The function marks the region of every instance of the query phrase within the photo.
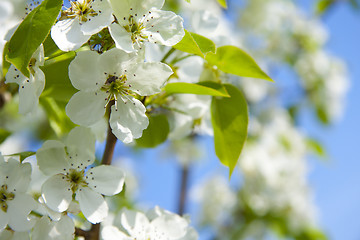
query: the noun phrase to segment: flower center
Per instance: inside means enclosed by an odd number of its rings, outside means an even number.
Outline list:
[[[87,185],[87,183],[84,178],[84,170],[79,171],[75,169],[69,169],[69,171],[66,176],[68,181],[71,183],[71,189],[74,193],[80,187],[88,186]]]
[[[137,22],[133,15],[130,15],[130,16],[128,19],[129,24],[124,26],[123,26],[127,32],[131,33],[131,39],[133,43],[137,43],[138,45],[146,40],[147,40],[148,37],[147,36],[142,34],[142,31],[145,27],[142,21]]]
[[[60,20],[69,19],[79,18],[80,23],[85,22],[92,20],[89,18],[92,17],[99,15],[98,14],[93,8],[92,10],[92,5],[93,0],[85,0],[80,2],[78,1],[70,1],[71,7],[70,7],[64,11],[61,12],[61,15]],[[99,13],[101,13],[100,10]]]
[[[125,74],[117,77],[116,73],[112,74],[106,73],[105,71],[106,80],[104,85],[102,86],[101,90],[107,92],[108,96],[105,100],[107,101],[105,107],[107,106],[110,101],[114,100],[116,109],[117,111],[117,105],[118,95],[122,96],[131,101],[131,99],[127,96],[129,95],[133,95],[133,93],[130,88],[131,88],[131,84],[127,84],[127,78]]]
[[[7,212],[8,207],[7,202],[8,201],[10,201],[14,199],[15,195],[14,193],[8,191],[7,185],[2,185],[0,189],[0,202],[2,211]]]

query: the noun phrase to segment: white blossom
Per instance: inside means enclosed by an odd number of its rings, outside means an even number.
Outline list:
[[[42,196],[46,205],[51,209],[58,212],[62,212],[67,210],[73,200],[73,194],[75,194],[75,198],[79,203],[81,211],[88,220],[93,223],[97,223],[103,220],[108,214],[108,207],[102,195],[113,195],[119,193],[122,189],[124,181],[124,173],[116,167],[103,165],[95,167],[89,167],[93,164],[95,157],[95,137],[88,128],[81,127],[77,127],[70,132],[64,143],[54,140],[50,140],[46,141],[36,154],[40,170],[45,174],[51,176],[42,186]]]
[[[172,73],[171,68],[164,63],[145,62],[138,56],[134,54],[129,54],[119,49],[115,48],[100,55],[95,52],[89,51],[80,52],[77,56],[71,63],[69,67],[69,73],[70,79],[75,88],[79,90],[70,100],[66,108],[66,113],[74,123],[86,126],[91,126],[103,118],[107,106],[110,101],[114,100],[114,104],[111,108],[110,125],[115,136],[125,143],[129,143],[142,136],[142,132],[148,125],[149,121],[145,113],[146,109],[142,102],[137,99],[137,95],[146,96],[160,92],[160,88]]]
[[[77,0],[73,1],[70,1],[71,6],[67,10],[63,11],[59,20],[52,28],[51,32],[51,36],[54,41],[61,50],[66,51],[76,50],[89,40],[92,35],[97,33],[110,24],[113,20],[111,8],[107,0]]]
[[[115,41],[116,47],[128,52],[133,52],[142,48],[143,42],[148,41],[150,42],[168,46],[173,46],[181,40],[185,34],[183,27],[183,20],[181,17],[170,11],[166,11],[160,10],[164,4],[164,0],[134,0],[130,1],[124,0],[109,0],[113,9],[116,18],[116,22],[112,23],[109,28],[111,35]]]

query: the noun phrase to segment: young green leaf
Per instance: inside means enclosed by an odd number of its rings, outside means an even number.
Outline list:
[[[8,43],[9,42],[7,42],[4,47],[3,52],[4,50],[2,57],[2,76],[5,76],[8,70],[11,65],[6,59],[6,55],[8,52],[8,47],[7,49]],[[1,73],[0,75],[1,77]]]
[[[174,83],[169,83],[165,86],[165,90],[168,94],[181,93],[189,94],[206,95],[215,96],[230,97],[227,92],[223,85],[217,83],[205,82],[201,82],[196,84],[190,83],[181,82],[178,82]]]
[[[207,53],[212,52],[214,53],[216,49],[215,44],[209,39],[198,34],[192,33],[185,30],[185,35],[181,41],[173,47],[178,50],[192,54],[194,54],[200,56],[204,58]]]
[[[227,8],[227,4],[226,0],[217,0],[220,5],[224,8]]]
[[[8,52],[6,58],[10,62],[26,76],[29,77],[29,71],[28,66],[30,61],[33,54],[44,40],[45,40],[57,18],[62,6],[63,0],[44,0],[39,6],[29,13],[19,26],[11,38],[9,42],[8,48]]]
[[[216,66],[223,72],[245,77],[250,77],[263,79],[273,81],[265,72],[263,72],[252,57],[242,50],[234,46],[224,46],[217,48],[216,53],[211,53],[211,52],[206,55],[206,59],[208,63]]]
[[[222,163],[229,168],[230,177],[238,160],[247,137],[248,121],[248,114],[247,103],[243,95],[236,87],[226,84],[225,87],[231,97],[229,98],[213,97],[211,105],[211,111],[212,123],[214,131],[214,136],[215,150],[216,154]]]
[[[6,155],[7,156],[19,156],[20,158],[20,162],[22,162],[27,158],[31,156],[36,154],[36,152],[28,151],[24,151],[26,152],[14,153],[16,154]]]
[[[166,115],[162,114],[157,114],[159,115],[153,115],[149,116],[149,124],[148,128],[144,130],[141,138],[137,139],[136,140],[137,146],[145,148],[152,148],[166,141],[169,131],[169,124]]]

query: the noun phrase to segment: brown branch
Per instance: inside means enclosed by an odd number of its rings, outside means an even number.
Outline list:
[[[112,130],[109,123],[108,130],[106,144],[102,160],[101,164],[107,165],[111,165],[112,160],[115,146],[116,144],[117,139],[112,132]]]
[[[180,193],[178,208],[178,213],[179,215],[183,215],[185,211],[187,194],[188,181],[189,177],[189,166],[182,166],[180,171],[181,173]]]

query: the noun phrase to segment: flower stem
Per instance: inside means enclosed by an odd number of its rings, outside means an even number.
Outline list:
[[[115,146],[116,144],[117,139],[112,132],[110,125],[108,126],[108,130],[106,144],[102,160],[101,164],[107,165],[111,165],[112,160]]]
[[[180,195],[178,207],[178,213],[179,215],[183,215],[185,211],[186,204],[187,192],[189,176],[189,166],[182,166],[180,170],[181,174],[180,193]]]
[[[166,59],[175,51],[175,48],[171,48],[165,55],[163,58],[160,62],[161,62],[165,63]]]

